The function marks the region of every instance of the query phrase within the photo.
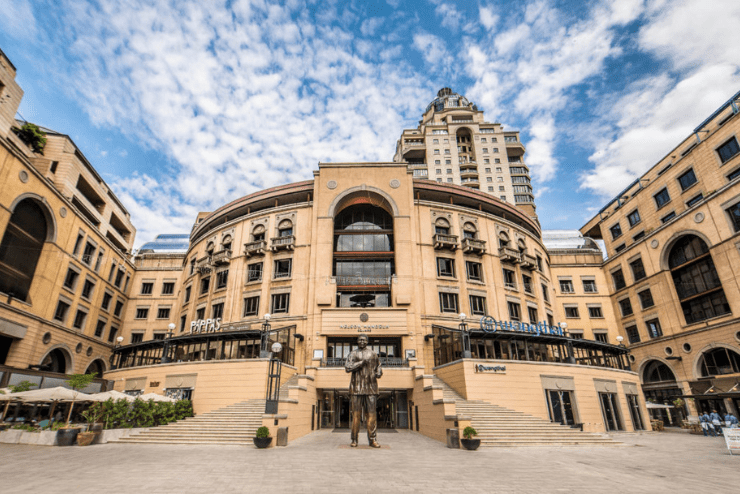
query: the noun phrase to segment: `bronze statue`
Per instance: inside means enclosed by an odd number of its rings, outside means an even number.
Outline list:
[[[371,349],[367,348],[368,336],[362,335],[358,339],[358,349],[353,350],[348,357],[345,367],[346,372],[352,372],[349,390],[351,402],[352,421],[351,434],[351,447],[357,447],[361,416],[364,408],[367,418],[367,430],[369,445],[375,448],[381,447],[377,441],[377,407],[378,388],[377,379],[383,376],[378,355]]]

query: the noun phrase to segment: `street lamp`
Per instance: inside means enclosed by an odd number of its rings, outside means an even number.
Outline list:
[[[463,350],[463,358],[472,358],[471,348],[470,337],[468,330],[468,326],[465,322],[466,318],[467,317],[465,313],[460,313],[459,316],[460,321],[459,328],[462,334]]]
[[[576,362],[573,349],[572,342],[570,339],[566,340],[567,358],[567,363],[571,364],[575,364]],[[566,322],[560,322],[559,325],[563,334],[563,336],[567,336],[566,330],[568,326]]]
[[[116,338],[117,344],[117,346],[120,346],[124,340],[124,338],[123,336],[119,336]]]
[[[170,351],[169,340],[173,337],[176,326],[173,322],[168,325],[168,332],[166,333],[166,337],[163,343],[163,351],[161,359],[161,364],[169,363],[170,361],[169,355]]]
[[[623,340],[624,340],[623,336],[620,335],[616,337],[616,339],[620,347],[624,347]]]
[[[266,358],[270,357],[270,353],[268,349],[269,335],[271,328],[271,326],[269,322],[272,316],[268,313],[263,316],[264,321],[262,325],[261,339],[260,354],[260,358]]]
[[[282,350],[282,345],[278,342],[274,342],[271,347],[271,354],[268,378],[268,387],[266,399],[265,413],[272,414],[278,413],[279,395],[279,390],[281,374],[281,362],[278,356]]]

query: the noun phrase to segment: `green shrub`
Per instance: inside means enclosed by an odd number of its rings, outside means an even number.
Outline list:
[[[43,155],[45,146],[47,141],[46,134],[37,125],[30,123],[26,123],[21,127],[12,127],[13,132],[27,145],[31,146],[34,152],[38,153]]]
[[[189,417],[193,417],[194,415],[192,406],[192,402],[189,400],[178,400],[174,405],[175,420],[181,420]]]
[[[24,380],[19,383],[15,385],[11,385],[9,386],[11,393],[15,393],[29,391],[33,387],[37,387],[38,385],[29,381]]]
[[[463,431],[463,437],[466,439],[471,439],[475,436],[477,436],[477,432],[473,427],[469,426],[467,426]]]
[[[28,424],[20,424],[12,427],[13,429],[26,431],[29,432],[39,432],[41,431],[32,425]]]
[[[270,437],[269,429],[265,426],[262,426],[257,429],[256,433],[256,437],[259,438],[265,438]]]

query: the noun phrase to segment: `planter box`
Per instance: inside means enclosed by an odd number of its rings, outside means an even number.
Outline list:
[[[32,444],[37,445],[52,446],[56,445],[56,431],[29,432],[18,430],[8,430],[6,431],[0,432],[0,443],[13,444]]]

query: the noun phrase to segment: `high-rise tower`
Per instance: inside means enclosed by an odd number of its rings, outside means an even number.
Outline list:
[[[394,162],[407,162],[416,178],[423,178],[466,186],[486,192],[508,202],[512,202],[533,217],[536,213],[528,168],[522,159],[526,149],[519,139],[519,131],[504,131],[502,124],[486,122],[482,111],[465,97],[446,87],[438,92],[437,96],[427,107],[417,128],[404,130],[398,142]]]

